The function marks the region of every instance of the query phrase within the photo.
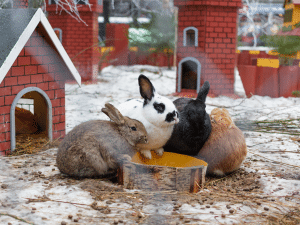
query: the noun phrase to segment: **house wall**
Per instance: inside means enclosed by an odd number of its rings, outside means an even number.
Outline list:
[[[71,75],[58,54],[54,49],[50,41],[42,27],[38,26],[15,61],[13,65],[0,85],[0,155],[8,153],[10,149],[10,142],[11,138],[10,131],[10,110],[12,102],[18,93],[23,89],[27,87],[37,87],[44,91],[47,94],[51,101],[52,107],[52,130],[53,139],[63,138],[65,134],[65,91],[64,86],[66,80],[71,79]]]
[[[194,57],[201,63],[201,86],[207,79],[211,84],[210,94],[217,95],[227,95],[234,94],[234,69],[236,57],[235,51],[236,47],[236,36],[238,9],[241,5],[241,0],[235,0],[228,1],[215,0],[207,1],[203,0],[193,1],[183,1],[175,0],[174,3],[178,8],[178,31],[177,54],[177,63],[187,57]],[[183,30],[188,27],[194,27],[198,29],[198,46],[183,46]],[[178,74],[177,76],[176,86],[178,91]]]
[[[99,47],[99,39],[98,41],[99,30],[98,17],[100,12],[102,12],[102,4],[100,5],[98,4],[99,0],[89,0],[90,4],[92,4],[91,9],[86,5],[79,5],[77,9],[78,9],[80,17],[83,21],[78,21],[63,10],[58,9],[55,4],[49,6],[47,0],[47,5],[48,19],[50,23],[53,28],[60,28],[62,31],[62,44],[76,67],[81,76],[82,81],[96,81],[98,73],[98,65],[100,58]]]
[[[128,57],[129,53],[128,46],[129,42],[127,37],[128,35],[128,30],[130,26],[127,24],[115,24],[110,23],[106,24],[106,45],[107,47],[111,46],[115,49],[108,55],[107,60],[112,60],[112,65],[128,65]]]

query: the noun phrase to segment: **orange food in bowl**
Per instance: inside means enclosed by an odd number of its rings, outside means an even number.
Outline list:
[[[144,157],[138,152],[133,156],[131,161],[135,163],[150,165],[164,166],[169,167],[186,167],[203,166],[207,166],[208,164],[204,161],[190,156],[174,153],[168,152],[164,152],[163,156],[159,156],[153,151],[151,151],[152,157],[152,159],[147,159]]]

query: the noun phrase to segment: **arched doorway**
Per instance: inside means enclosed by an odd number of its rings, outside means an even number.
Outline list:
[[[11,152],[16,148],[16,137],[17,133],[42,133],[46,135],[50,141],[52,138],[52,106],[51,101],[48,96],[44,91],[39,88],[35,87],[28,87],[19,92],[15,98],[12,104],[10,112],[10,117],[11,139]],[[29,106],[27,109],[23,108],[20,104],[24,104],[25,100]],[[22,120],[24,117],[24,123]]]
[[[181,92],[183,88],[184,89],[194,90],[198,93],[200,89],[200,81],[201,65],[199,61],[196,58],[192,57],[186,57],[179,62],[178,67],[178,92]]]

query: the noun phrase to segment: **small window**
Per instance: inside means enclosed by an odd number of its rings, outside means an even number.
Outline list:
[[[88,0],[74,0],[74,3],[79,4],[85,5],[89,4]]]
[[[198,44],[198,32],[197,28],[193,27],[189,27],[185,28],[183,32],[184,32],[183,42],[183,46],[196,46],[197,48]]]
[[[58,38],[59,38],[60,42],[62,42],[62,30],[59,28],[55,28],[53,29]]]
[[[194,46],[195,44],[195,31],[193,30],[188,30],[186,33],[187,38],[186,42],[187,46]]]
[[[34,99],[32,99],[20,98],[16,106],[20,108],[25,109],[29,111],[33,114],[34,114]]]

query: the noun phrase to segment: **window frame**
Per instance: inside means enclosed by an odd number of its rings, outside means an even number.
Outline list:
[[[187,33],[189,30],[193,30],[195,33],[194,45],[190,45],[192,46],[198,47],[198,29],[194,27],[186,27],[183,31],[183,46],[187,46],[188,47],[189,45],[187,45]]]
[[[57,30],[59,32],[59,36],[58,37],[61,43],[62,43],[62,29],[58,28],[53,28],[54,32],[56,33]]]

